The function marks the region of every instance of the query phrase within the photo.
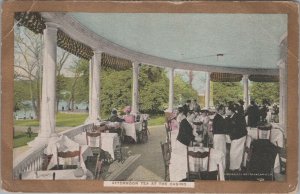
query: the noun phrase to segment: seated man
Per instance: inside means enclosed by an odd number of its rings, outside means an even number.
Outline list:
[[[111,115],[109,119],[109,121],[114,122],[123,122],[124,120],[125,119],[120,118],[117,113],[117,110],[113,109]]]
[[[111,114],[111,118],[110,116],[109,121],[114,122],[122,122],[125,120],[121,118],[120,118],[117,113],[117,110],[113,109]],[[121,128],[120,128],[118,124],[118,127],[115,127],[109,128],[109,132],[112,133],[118,133],[119,136],[122,136],[122,132],[123,133]]]

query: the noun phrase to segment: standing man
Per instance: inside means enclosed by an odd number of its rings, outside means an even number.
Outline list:
[[[260,120],[260,112],[259,108],[255,102],[254,100],[251,100],[250,104],[247,108],[245,114],[245,116],[248,116],[248,126],[251,128],[256,128]]]
[[[217,112],[212,122],[213,142],[214,149],[216,149],[222,152],[223,152],[224,156],[226,156],[226,122],[224,117],[223,117],[225,114],[225,108],[222,104],[217,107]]]

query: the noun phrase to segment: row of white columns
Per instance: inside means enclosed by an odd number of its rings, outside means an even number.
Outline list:
[[[57,138],[57,134],[55,130],[56,124],[55,112],[56,96],[56,80],[57,46],[57,32],[58,28],[56,24],[50,22],[46,22],[46,27],[43,32],[44,36],[43,63],[43,71],[41,105],[40,125],[40,129],[38,137],[34,138],[36,139],[28,144],[32,147],[47,144],[48,140],[52,137]],[[94,55],[90,61],[89,66],[89,116],[87,120],[88,123],[96,123],[100,121],[100,89],[101,85],[100,81],[101,65],[101,51],[94,51]],[[137,62],[133,62],[133,75],[132,98],[132,114],[138,114],[138,82],[139,66],[141,65]]]
[[[38,137],[30,145],[38,145],[47,143],[47,140],[52,136],[56,137],[55,127],[56,125],[55,117],[56,89],[56,69],[57,47],[57,27],[54,23],[46,22],[46,27],[44,30],[44,41],[43,70],[42,93],[41,108],[40,131]],[[89,68],[89,116],[87,122],[96,123],[100,120],[100,90],[101,82],[100,84],[101,62],[101,51],[94,51],[94,55],[90,61]],[[138,81],[140,64],[137,62],[133,62],[133,74],[132,97],[132,110],[131,114],[136,114],[139,112],[138,101]],[[174,96],[174,68],[169,68],[169,102],[167,112],[173,112]],[[210,103],[210,72],[207,72],[206,79],[205,102],[205,107],[208,108]],[[248,75],[244,75],[243,78],[245,107],[249,104],[249,98]],[[282,71],[286,68],[281,66],[280,77],[281,82],[280,87],[280,94],[285,94],[286,87],[284,87],[286,83],[284,78],[286,78],[286,71]],[[286,95],[280,97],[280,109],[285,110],[284,96]],[[284,111],[281,111],[280,116],[281,121],[283,121],[286,114]]]
[[[169,68],[169,101],[168,110],[167,108],[166,112],[171,112],[173,111],[174,93],[174,68]],[[206,78],[205,97],[205,108],[209,108],[210,104],[210,90],[211,86],[210,84],[211,80],[210,78],[211,72],[207,72],[206,74]],[[243,83],[244,89],[243,93],[244,99],[243,99],[245,103],[245,109],[249,104],[249,84],[248,75],[244,75],[243,78]]]

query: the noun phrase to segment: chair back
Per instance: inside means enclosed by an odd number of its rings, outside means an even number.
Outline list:
[[[78,161],[80,164],[81,156],[81,146],[79,146],[79,150],[73,151],[59,152],[57,148],[57,165],[59,168],[59,158],[71,158],[79,156],[78,157]]]
[[[169,145],[171,150],[171,126],[169,122],[168,122],[166,123],[165,123],[166,137],[166,141]]]
[[[249,161],[249,165],[247,167],[247,172],[251,175],[248,180],[274,180],[273,172],[275,161],[275,159],[278,153],[277,154],[276,146],[273,144],[267,139],[259,139],[257,140],[253,140],[250,147],[251,156]]]
[[[241,169],[243,169],[247,168],[247,166],[249,163],[251,156],[251,150],[250,148],[252,140],[251,136],[248,136],[247,134],[246,139],[244,144],[243,153],[241,167]]]
[[[101,149],[101,133],[99,132],[86,132],[86,139],[87,145],[91,147],[90,142],[90,138],[95,138],[99,137],[98,140],[99,138],[98,142],[99,140],[98,144],[99,142],[99,146],[92,146],[95,147],[100,147]]]
[[[202,151],[191,151],[188,149],[189,147],[187,146],[187,159],[188,171],[192,171],[190,169],[190,157],[194,158],[195,162],[194,169],[194,171],[201,171],[201,169],[203,162],[204,159],[207,158],[207,163],[206,170],[203,171],[209,171],[210,156],[210,152],[211,148],[210,147],[208,152],[206,151],[200,152]]]
[[[266,139],[271,140],[272,130],[272,125],[268,124],[267,125],[259,126],[257,128],[257,139]]]
[[[217,165],[217,170],[215,171],[210,171],[210,156],[211,148],[208,149],[208,151],[202,151],[204,152],[198,151],[193,151],[189,150],[189,148],[187,145],[187,165],[188,169],[187,176],[187,180],[190,181],[197,179],[210,180],[219,180],[220,178],[219,169],[219,165]],[[191,170],[191,165],[190,167],[191,162],[190,158],[193,158],[194,166],[193,170]],[[207,165],[203,167],[204,161],[207,157]]]
[[[162,143],[161,141],[160,145],[161,143],[161,147],[164,164],[165,170],[165,181],[169,181],[169,167],[171,156],[170,144],[168,142]]]

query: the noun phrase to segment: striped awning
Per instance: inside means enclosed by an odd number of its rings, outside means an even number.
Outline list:
[[[130,69],[132,66],[132,62],[129,60],[113,56],[106,53],[102,53],[101,66],[105,68],[112,68],[116,70],[123,70]]]
[[[46,28],[45,22],[44,22],[42,17],[41,16],[38,12],[28,12],[30,13],[24,12],[16,12],[15,14],[15,18],[18,23],[16,24],[19,26],[24,26],[26,27],[32,31],[37,34],[42,34],[44,29]]]
[[[57,46],[81,58],[87,59],[87,60],[91,59],[94,54],[93,55],[93,50],[89,47],[71,38],[61,30],[58,30],[57,35]]]
[[[57,46],[81,58],[88,60],[92,58],[94,54],[92,48],[80,42],[73,39],[65,33],[58,29],[57,36]],[[15,17],[18,26],[23,26],[29,29],[35,33],[43,34],[43,31],[46,27],[45,22],[41,16],[39,12],[15,12]],[[102,61],[101,63],[104,68],[109,68],[117,70],[123,70],[131,68],[132,64],[130,60],[125,59],[113,56],[103,52],[102,57]]]
[[[249,78],[250,81],[257,82],[279,82],[279,75],[250,75]]]
[[[211,81],[216,82],[240,82],[242,79],[243,75],[238,74],[224,73],[214,72],[210,74]]]

